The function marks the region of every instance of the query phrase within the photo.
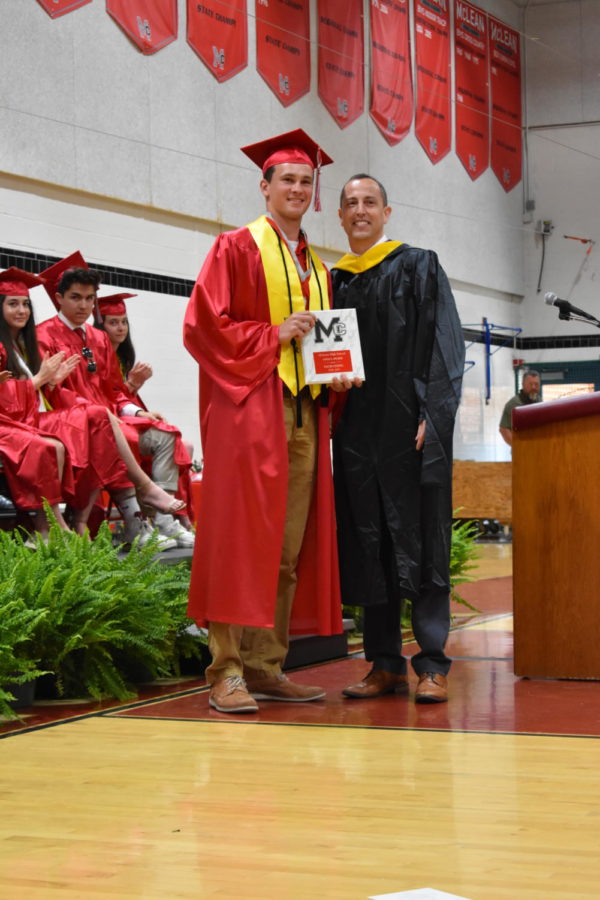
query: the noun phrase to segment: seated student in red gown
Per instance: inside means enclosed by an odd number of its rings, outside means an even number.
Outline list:
[[[151,365],[136,361],[136,354],[132,341],[125,300],[138,295],[127,293],[121,293],[96,298],[100,320],[95,323],[97,328],[106,332],[116,355],[123,380],[114,389],[126,392],[133,403],[145,410],[148,410],[138,393],[143,384],[153,375]],[[153,520],[160,533],[177,539],[179,546],[194,547],[194,536],[189,519],[183,514],[177,518],[165,513],[156,513]],[[178,450],[178,459],[187,455],[187,465],[180,465],[180,470],[177,494],[189,505],[191,498],[189,475],[192,449],[191,445],[182,440]],[[138,419],[134,426],[143,421]],[[182,439],[179,431],[178,438]]]
[[[66,448],[74,479],[74,488],[68,499],[75,510],[75,529],[83,534],[88,516],[100,486],[131,478],[146,503],[160,510],[170,509],[173,499],[149,479],[135,459],[114,416],[103,405],[87,403],[62,386],[82,362],[78,354],[66,355],[64,350],[40,356],[28,288],[44,282],[14,267],[0,275],[0,369],[10,371],[13,377],[2,385],[2,411],[5,417],[58,439]],[[133,527],[131,534],[124,535],[127,542],[131,542],[140,532]]]
[[[68,355],[75,353],[82,357],[82,364],[74,369],[63,385],[85,402],[102,405],[118,418],[122,430],[132,446],[142,455],[152,456],[152,482],[170,496],[170,504],[159,507],[150,500],[149,505],[171,515],[185,508],[185,502],[175,499],[179,476],[179,465],[189,465],[189,455],[179,453],[184,449],[177,429],[162,420],[159,415],[145,410],[137,403],[132,403],[130,396],[119,385],[122,381],[117,361],[108,336],[86,322],[94,311],[100,278],[98,273],[88,268],[81,254],[76,252],[41,273],[47,291],[58,311],[57,315],[40,324],[37,329],[38,342],[44,351],[54,353],[62,350]],[[114,482],[109,486],[121,513],[125,516],[123,497],[128,485]],[[178,545],[180,540],[160,535],[163,540]],[[131,489],[126,496],[131,503],[136,500]],[[148,493],[139,499],[147,503]]]

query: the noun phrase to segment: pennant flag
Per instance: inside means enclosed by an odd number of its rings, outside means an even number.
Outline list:
[[[143,54],[153,54],[176,39],[178,30],[177,11],[177,0],[106,0],[106,10]]]
[[[374,0],[370,7],[371,45],[371,95],[370,116],[390,146],[399,143],[409,131],[413,116],[413,92],[410,49],[409,12],[408,0]]]
[[[487,169],[489,162],[489,136],[488,42],[487,16],[481,9],[461,0],[455,0],[455,117],[456,153],[472,180],[476,179]]]
[[[218,81],[222,82],[232,77],[247,66],[248,56],[247,25],[247,11],[246,0],[187,0],[187,40],[190,45]]]
[[[92,1],[90,0],[38,0],[39,3],[52,18],[56,18],[72,11]]]
[[[448,0],[415,0],[414,16],[415,20],[416,90],[417,96],[415,128],[416,136],[433,164],[437,163],[449,152],[451,144],[450,50],[449,15]]]
[[[364,34],[362,13],[363,7],[362,0],[318,0],[318,91],[320,99],[340,128],[345,128],[362,114],[364,107]]]
[[[496,19],[489,17],[490,71],[491,103],[492,114],[491,123],[491,165],[493,171],[505,190],[510,191],[522,178],[522,123],[520,38],[519,33]]]
[[[263,0],[256,0],[256,20],[257,70],[283,106],[289,106],[310,90],[310,19],[309,0],[270,0],[266,6]]]

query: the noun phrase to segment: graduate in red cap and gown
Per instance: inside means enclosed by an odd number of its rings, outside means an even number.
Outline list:
[[[305,701],[324,698],[323,688],[296,684],[282,674],[289,632],[333,634],[342,630],[330,459],[328,390],[320,385],[305,385],[299,341],[314,325],[313,310],[330,308],[330,283],[326,269],[308,243],[300,224],[313,196],[315,172],[332,161],[301,129],[241,149],[262,171],[260,189],[266,202],[266,213],[247,226],[219,235],[204,264],[189,303],[184,326],[184,343],[200,366],[200,412],[204,467],[188,612],[196,621],[209,624],[209,646],[213,659],[205,675],[211,686],[209,703],[222,712],[256,712],[256,700]]]
[[[121,376],[114,386],[115,394],[125,393],[129,397],[130,403],[149,411],[138,392],[143,385],[153,374],[150,364],[136,361],[125,301],[138,296],[130,292],[97,297],[98,320],[95,327],[106,332],[116,355]],[[183,441],[179,430],[162,419],[162,423],[175,435],[174,460],[180,470],[176,495],[185,501],[187,512],[191,511],[192,500],[190,483],[191,457],[192,448]],[[176,539],[180,547],[194,547],[194,536],[188,516],[184,513],[176,518],[167,513],[155,513],[154,524],[162,534]],[[139,434],[148,427],[148,419],[128,417],[121,425],[130,443],[139,454]]]
[[[37,329],[38,343],[44,352],[55,353],[62,350],[68,355],[78,354],[82,363],[74,369],[58,390],[67,388],[70,396],[75,395],[83,402],[105,406],[114,418],[118,416],[118,433],[125,434],[142,454],[153,455],[153,481],[127,458],[121,444],[120,451],[127,463],[128,478],[118,474],[106,485],[125,520],[125,541],[130,542],[137,536],[142,544],[151,538],[152,529],[141,520],[139,504],[132,483],[133,479],[140,501],[169,516],[182,510],[186,502],[174,498],[180,471],[174,458],[178,430],[164,422],[159,414],[145,411],[139,404],[133,404],[123,386],[117,360],[107,335],[87,322],[95,308],[100,278],[98,273],[88,268],[81,254],[77,252],[48,268],[41,274],[47,291],[58,311],[58,315],[40,324]],[[159,550],[171,549],[177,546],[178,540],[160,535]],[[159,475],[155,470],[155,466],[161,466]]]
[[[76,407],[54,410],[41,392],[41,387],[60,384],[79,363],[77,355],[67,359],[63,352],[41,359],[38,350],[29,292],[30,288],[43,284],[39,278],[14,267],[0,274],[0,369],[4,374],[0,388],[1,421],[0,426],[1,453],[14,502],[23,510],[40,508],[44,497],[49,501],[60,527],[67,527],[57,505],[60,500],[66,500],[72,508],[75,529],[82,534],[103,477],[108,473],[111,459],[124,467],[119,458],[106,412],[102,407]],[[40,512],[35,518],[35,527],[43,532],[47,530],[45,519]]]

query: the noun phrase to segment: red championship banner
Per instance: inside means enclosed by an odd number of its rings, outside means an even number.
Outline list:
[[[417,97],[415,127],[416,136],[430,159],[435,165],[449,152],[451,146],[450,47],[449,0],[415,0],[414,14],[415,26],[416,87]]]
[[[247,11],[246,0],[187,0],[187,41],[218,81],[222,82],[235,75],[247,66],[248,56],[247,25]]]
[[[461,0],[455,0],[455,117],[456,153],[472,180],[476,179],[487,169],[489,162],[489,113],[487,16],[481,9]]]
[[[106,0],[106,8],[108,12],[143,54],[153,54],[177,38],[178,25],[177,16],[177,0]]]
[[[345,128],[362,114],[364,107],[364,34],[362,13],[363,9],[362,0],[318,0],[318,92],[321,100],[340,128]]]
[[[61,16],[91,2],[91,0],[37,0],[40,4],[51,17],[54,18]]]
[[[371,98],[370,115],[390,146],[399,143],[409,131],[413,115],[413,92],[410,49],[409,0],[372,0],[370,10],[371,52]]]
[[[519,33],[497,20],[489,16],[490,70],[491,102],[492,113],[491,124],[491,167],[507,193],[522,179],[522,126],[520,39]]]
[[[310,19],[309,0],[256,0],[257,70],[270,88],[284,106],[288,106],[310,91]]]

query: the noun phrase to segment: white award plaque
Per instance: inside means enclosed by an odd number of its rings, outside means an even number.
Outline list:
[[[315,327],[303,337],[301,343],[305,380],[305,384],[330,383],[334,377],[365,378],[356,310],[351,308],[335,310],[311,310],[316,318]]]

